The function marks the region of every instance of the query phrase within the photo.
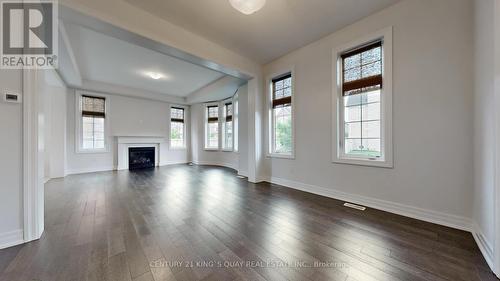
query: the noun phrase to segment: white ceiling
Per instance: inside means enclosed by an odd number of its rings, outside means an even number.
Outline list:
[[[227,0],[124,0],[129,3],[165,20],[198,34],[261,63],[267,63],[289,52],[323,37],[399,1],[400,0],[268,0],[263,9],[251,15],[245,15],[233,9]]]
[[[225,76],[224,74],[169,56],[114,38],[74,24],[64,24],[68,40],[76,62],[77,68],[83,81],[99,82],[114,85],[153,92],[183,98],[205,86]],[[165,77],[159,80],[155,80],[147,76],[146,72],[161,72]],[[64,72],[64,65],[70,63],[62,59],[62,71]]]

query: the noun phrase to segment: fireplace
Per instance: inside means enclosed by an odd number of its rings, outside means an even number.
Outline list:
[[[155,168],[155,147],[129,147],[129,169],[132,170],[136,169]]]

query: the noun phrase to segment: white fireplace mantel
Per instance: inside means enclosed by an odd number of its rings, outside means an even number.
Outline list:
[[[129,169],[129,159],[128,159],[130,147],[155,147],[155,166],[159,166],[160,162],[160,144],[165,142],[165,137],[147,136],[116,136],[118,145],[118,150],[117,157],[118,163],[117,170],[125,170]]]

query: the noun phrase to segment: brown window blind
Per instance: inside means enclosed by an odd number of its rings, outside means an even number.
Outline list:
[[[383,83],[382,72],[382,41],[378,41],[367,45],[345,53],[341,56],[342,60],[342,72],[343,76],[342,83],[342,92],[344,96],[358,94],[382,88]]]
[[[82,116],[89,117],[100,117],[104,118],[105,116],[105,98],[101,97],[85,96],[86,95],[82,96]]]
[[[218,121],[218,106],[209,106],[208,105],[207,110],[208,123],[217,123]]]
[[[226,102],[225,107],[226,122],[228,122],[232,121],[233,115],[233,104],[231,103],[227,103]]]
[[[171,122],[175,122],[184,123],[184,109],[182,108],[176,107],[172,107],[171,110]]]
[[[272,92],[273,90],[272,99],[272,104],[273,108],[283,105],[291,105],[292,101],[292,79],[291,72],[287,74],[272,80]]]

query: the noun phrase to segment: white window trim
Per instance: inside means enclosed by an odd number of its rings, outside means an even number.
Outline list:
[[[205,151],[220,151],[221,145],[221,115],[221,107],[220,102],[213,102],[211,103],[207,103],[203,104],[204,118],[203,123],[204,121],[204,134],[203,139],[204,137],[203,143],[203,147]],[[207,107],[210,106],[216,106],[214,105],[218,106],[218,113],[219,111],[218,120],[218,127],[219,125],[218,133],[218,147],[216,148],[211,148],[207,147],[208,119],[208,112]]]
[[[182,151],[187,150],[187,125],[188,121],[187,118],[188,112],[187,107],[183,105],[171,104],[169,106],[169,110],[168,114],[169,118],[168,127],[168,149],[172,151]],[[183,146],[181,147],[172,147],[171,142],[171,111],[172,107],[184,108],[184,128],[183,133],[184,137],[183,142]]]
[[[274,72],[266,77],[266,93],[267,115],[267,126],[266,135],[267,142],[266,157],[270,158],[295,159],[295,98],[296,94],[295,87],[295,66],[288,66],[290,67],[283,68],[278,71]],[[289,154],[281,153],[277,153],[273,152],[274,136],[273,127],[274,129],[274,120],[272,112],[272,98],[273,94],[272,89],[272,80],[277,77],[291,72],[292,84],[291,86],[292,90],[292,94],[291,98],[292,102],[291,106],[292,116],[292,152]]]
[[[81,154],[90,154],[109,153],[110,149],[109,133],[110,127],[110,109],[109,104],[110,96],[103,94],[94,92],[77,90],[75,92],[75,143],[76,153]],[[104,149],[83,149],[83,134],[82,130],[83,126],[82,122],[83,122],[81,111],[81,107],[82,95],[86,95],[105,98],[105,113],[106,115],[104,123]]]
[[[393,81],[392,79],[393,73],[392,69],[393,65],[393,53],[392,26],[391,26],[344,45],[333,48],[332,73],[332,150],[332,162],[336,163],[378,167],[393,168],[393,146],[392,123],[392,109]],[[381,123],[382,133],[381,145],[383,152],[383,157],[379,159],[360,158],[348,157],[342,156],[342,149],[341,144],[343,120],[342,114],[343,110],[341,83],[341,68],[340,57],[342,53],[349,50],[379,39],[383,39],[383,87],[381,91]]]
[[[233,152],[234,144],[234,102],[232,97],[230,98],[222,101],[221,104],[223,120],[219,119],[222,126],[219,127],[223,129],[222,131],[221,129],[221,136],[224,136],[224,138],[221,138],[221,151],[226,152]],[[233,106],[233,113],[232,132],[233,130],[232,144],[231,148],[224,148],[225,128],[226,124],[225,117],[226,112],[225,109],[225,105],[227,102],[231,102]]]

